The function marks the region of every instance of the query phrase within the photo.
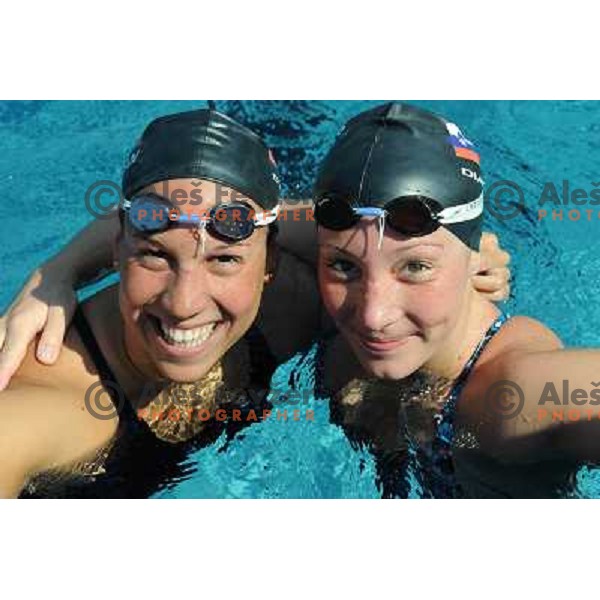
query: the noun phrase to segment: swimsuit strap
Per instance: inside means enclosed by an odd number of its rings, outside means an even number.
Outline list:
[[[250,356],[251,380],[253,384],[267,387],[277,363],[275,358],[270,349],[263,334],[258,327],[254,326],[247,332],[245,338],[249,346]],[[117,383],[116,378],[103,353],[80,306],[78,306],[73,319],[73,323],[83,343],[95,366],[102,381]],[[129,401],[124,401],[120,416],[139,426],[140,422]],[[109,388],[113,400],[118,407],[118,400]]]
[[[510,317],[503,311],[485,333],[455,381],[440,412],[435,416],[436,428],[436,436],[441,443],[451,445],[454,434],[454,418],[458,400],[476,363],[488,344]]]
[[[434,434],[431,444],[422,449],[416,445],[417,463],[416,471],[421,481],[421,485],[428,497],[437,498],[448,498],[463,497],[463,492],[455,477],[452,447],[454,436],[454,419],[459,398],[477,361],[490,341],[510,317],[502,312],[485,333],[453,384],[443,407],[434,417]],[[422,459],[426,466],[418,466]]]
[[[100,377],[101,381],[117,385],[117,380],[104,355],[84,314],[80,305],[78,305],[73,318],[73,324],[79,335],[87,352],[91,359]],[[138,420],[129,401],[126,398],[119,410],[119,416],[124,417],[130,421],[136,421]],[[115,397],[115,392],[109,384],[108,391],[117,409],[119,409],[120,399]]]

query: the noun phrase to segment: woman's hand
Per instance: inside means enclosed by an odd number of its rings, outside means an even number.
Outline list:
[[[5,388],[25,357],[29,345],[38,333],[43,332],[36,347],[36,357],[40,362],[50,365],[55,363],[59,355],[67,328],[73,316],[77,301],[75,290],[77,284],[90,282],[105,274],[112,264],[112,246],[120,228],[118,214],[115,210],[109,218],[93,221],[85,228],[54,258],[35,271],[0,320],[0,392]]]
[[[39,332],[43,332],[37,343],[36,356],[39,361],[49,365],[54,363],[58,358],[67,327],[71,320],[77,303],[73,280],[67,277],[65,268],[58,262],[49,262],[34,272],[0,320],[0,392],[5,388],[25,357],[29,345]]]
[[[474,288],[481,294],[489,300],[495,302],[506,300],[510,294],[510,278],[511,274],[508,266],[510,262],[510,255],[499,246],[497,235],[490,233],[483,233],[480,245],[480,269],[476,275],[472,278]]]

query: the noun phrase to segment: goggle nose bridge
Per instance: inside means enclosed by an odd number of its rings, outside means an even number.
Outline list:
[[[354,209],[354,213],[361,217],[370,217],[377,218],[378,222],[378,250],[380,250],[383,242],[385,227],[386,217],[388,213],[385,208],[373,207],[359,207]]]

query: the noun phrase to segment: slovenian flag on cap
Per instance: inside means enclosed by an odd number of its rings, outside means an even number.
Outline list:
[[[449,135],[448,140],[454,148],[457,157],[472,161],[480,165],[480,155],[475,151],[473,143],[467,139],[456,124],[447,121],[446,125]]]

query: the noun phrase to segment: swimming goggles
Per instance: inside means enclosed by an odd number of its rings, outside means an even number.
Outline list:
[[[413,196],[401,196],[390,201],[383,208],[375,207],[355,207],[342,198],[330,197],[324,197],[316,202],[314,216],[316,222],[324,228],[338,231],[347,230],[357,225],[361,218],[368,217],[377,218],[379,226],[379,249],[381,245],[386,224],[394,231],[407,237],[417,237],[427,235],[434,232],[442,225],[467,221],[477,218],[483,211],[483,195],[470,202],[442,209],[441,205],[436,201],[424,196],[415,195]]]
[[[182,226],[195,227],[203,233],[207,231],[213,235],[226,241],[237,242],[249,238],[257,228],[267,226],[276,221],[279,210],[279,205],[271,210],[258,213],[249,205],[243,202],[237,202],[221,204],[201,213],[182,210],[175,207],[165,198],[153,193],[147,193],[122,202],[122,208],[127,214],[128,221],[133,228],[142,233],[151,234],[163,232],[175,226]]]

